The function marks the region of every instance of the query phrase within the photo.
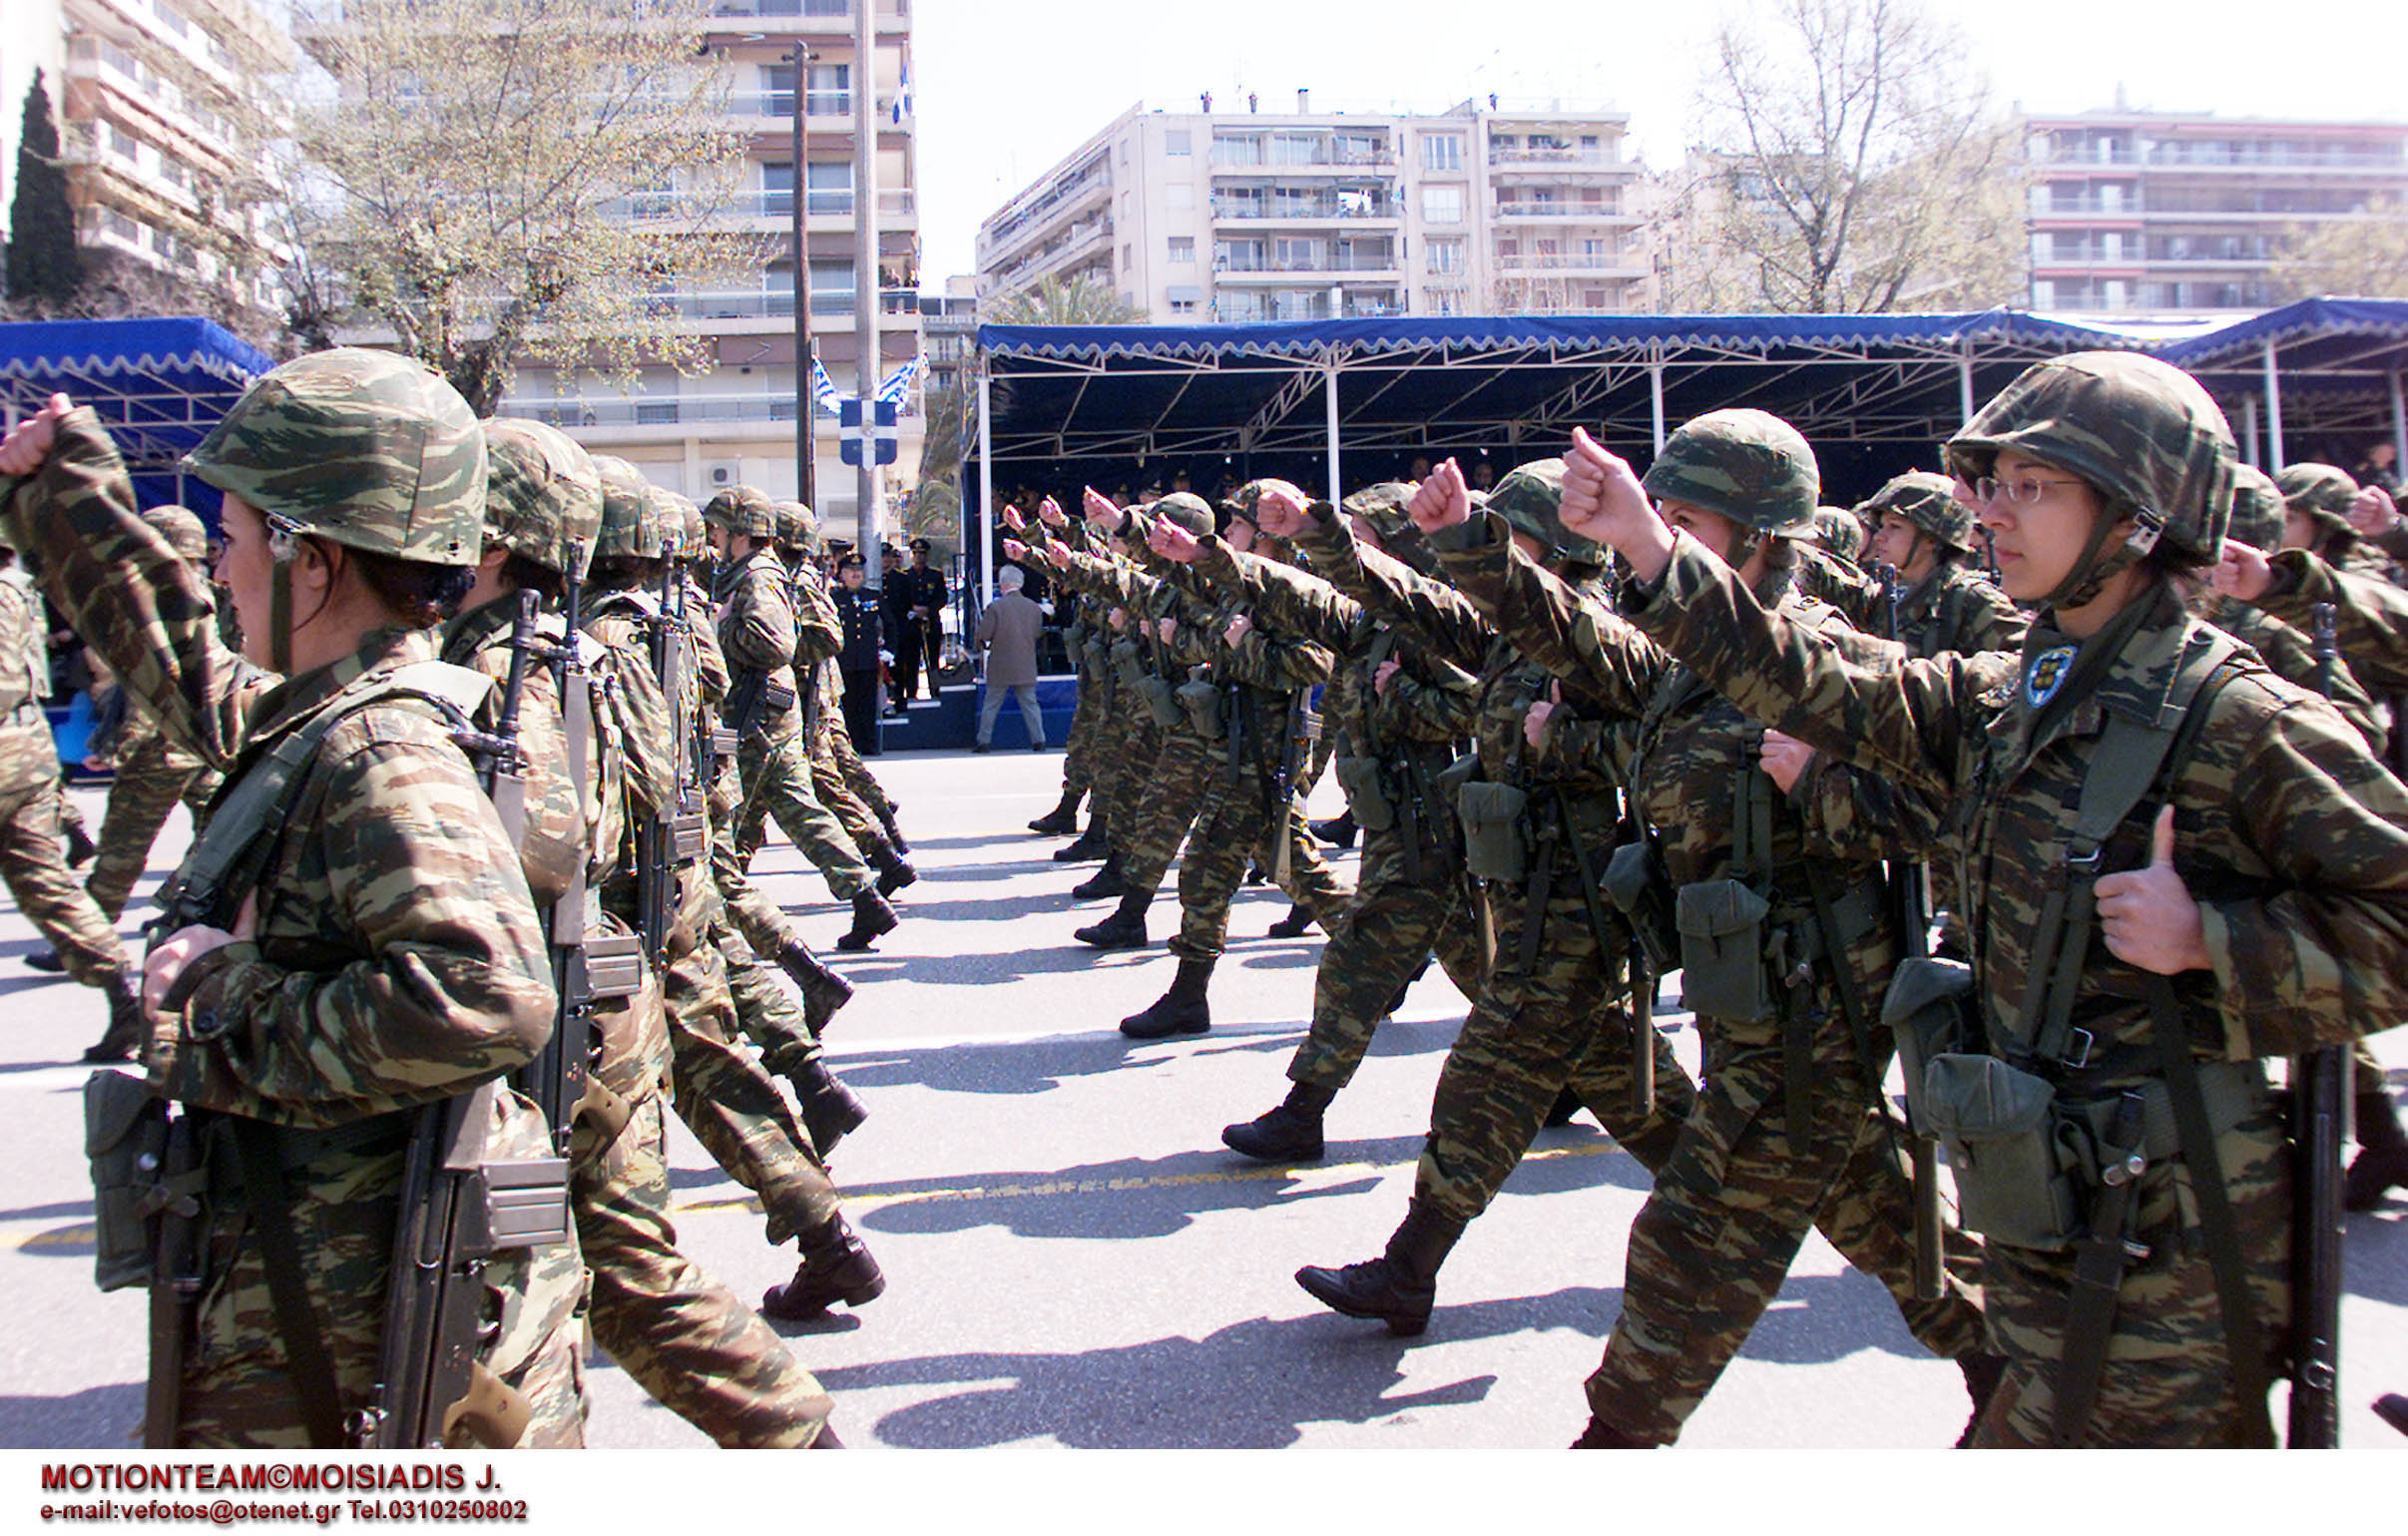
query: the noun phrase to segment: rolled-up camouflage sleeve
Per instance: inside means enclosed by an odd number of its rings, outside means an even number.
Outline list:
[[[2367,689],[2388,694],[2408,690],[2408,592],[2383,581],[2338,570],[2309,551],[2285,550],[2271,558],[2276,577],[2274,587],[2255,604],[2266,614],[2312,634],[2314,607],[2331,602],[2336,610],[2338,648],[2356,678]]]
[[[1470,671],[1481,669],[1495,636],[1487,620],[1462,593],[1419,575],[1406,565],[1378,551],[1362,547],[1332,505],[1316,502],[1296,541],[1320,576],[1378,617],[1408,633],[1446,661]]]
[[[114,444],[91,408],[78,408],[59,420],[52,450],[42,470],[8,498],[5,515],[11,540],[31,558],[49,603],[152,713],[167,739],[222,772],[230,767],[245,738],[251,703],[273,680],[228,648],[219,634],[215,591],[203,571],[183,557],[140,517],[134,489]]]
[[[1642,714],[1672,664],[1660,649],[1598,601],[1579,593],[1514,548],[1502,516],[1485,512],[1432,540],[1450,576],[1483,608],[1519,652],[1610,713]]]
[[[791,665],[797,645],[794,614],[782,589],[783,577],[769,564],[757,559],[742,572],[720,627],[720,640],[725,659],[732,666],[770,673]]]
[[[549,1037],[556,1006],[543,936],[517,855],[471,770],[438,722],[404,706],[371,706],[340,722],[326,738],[296,813],[297,865],[316,911],[283,910],[302,899],[298,889],[263,887],[255,922],[277,953],[324,946],[355,958],[328,966],[278,964],[250,939],[224,946],[195,961],[178,988],[184,1028],[154,1031],[151,1076],[172,1096],[197,1106],[302,1125],[336,1125],[365,1114],[440,1099],[527,1062]],[[298,928],[323,936],[303,941],[274,937]]]

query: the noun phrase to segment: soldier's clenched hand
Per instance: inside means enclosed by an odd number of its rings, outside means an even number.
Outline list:
[[[2263,596],[2271,581],[2272,571],[2266,555],[2250,546],[2227,539],[2222,543],[2220,558],[2209,577],[2217,592],[2252,604]]]
[[[1308,501],[1299,488],[1285,481],[1268,480],[1260,486],[1255,508],[1255,522],[1261,532],[1271,537],[1292,539],[1304,529]]]
[[[1159,556],[1183,565],[1192,563],[1202,554],[1202,545],[1194,534],[1167,517],[1155,522],[1149,532],[1147,541],[1150,549]]]
[[[1426,535],[1467,522],[1471,512],[1468,487],[1457,461],[1451,457],[1441,463],[1420,483],[1408,508],[1408,514],[1417,528]]]
[[[2141,869],[2102,876],[2094,889],[2101,930],[2112,953],[2129,964],[2157,974],[2173,975],[2189,970],[2210,968],[2199,909],[2174,865],[2174,810],[2169,804],[2161,812],[2153,831],[2151,863]]]
[[[1238,613],[1230,621],[1223,633],[1223,642],[1234,649],[1252,629],[1250,617],[1244,613]]]
[[[1040,504],[1038,510],[1040,519],[1050,527],[1067,527],[1069,519],[1057,500],[1049,494]]]
[[[2354,500],[2347,516],[2350,523],[2360,534],[2369,537],[2380,537],[2398,529],[2403,520],[2390,493],[2378,485],[2369,485],[2362,488]]]
[[[1566,463],[1559,517],[1567,531],[1613,547],[1625,556],[1642,582],[1659,580],[1671,559],[1675,542],[1673,531],[1663,522],[1629,463],[1605,447],[1578,427]]]
[[[1119,530],[1125,520],[1125,513],[1108,498],[1091,486],[1084,489],[1083,510],[1087,521],[1110,532]]]
[[[1006,560],[1018,563],[1025,560],[1029,553],[1029,548],[1016,539],[1008,537],[1001,540],[1001,550]]]
[[[1002,508],[1001,519],[1006,527],[1016,532],[1026,531],[1026,519],[1016,505],[1008,503]]]
[[[1811,762],[1815,750],[1777,731],[1766,730],[1759,751],[1759,768],[1785,795],[1792,789]]]
[[[1401,664],[1392,658],[1381,662],[1375,670],[1373,680],[1374,693],[1384,696],[1390,681],[1400,669]]]
[[[23,478],[37,473],[46,459],[54,439],[56,422],[73,408],[73,403],[65,393],[54,393],[37,413],[20,421],[0,442],[0,473]]]
[[[1057,570],[1067,570],[1071,564],[1073,553],[1067,545],[1049,537],[1043,547],[1044,558]]]

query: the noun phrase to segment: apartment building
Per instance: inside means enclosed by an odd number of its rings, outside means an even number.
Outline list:
[[[2026,119],[2033,307],[2044,310],[2132,314],[2259,309],[2290,297],[2269,285],[2269,273],[2290,241],[2320,225],[2382,217],[2372,210],[2388,199],[2395,219],[2408,200],[2408,123],[2283,122],[2117,110]]]
[[[771,238],[777,252],[752,284],[658,295],[708,346],[712,365],[693,377],[665,365],[644,368],[639,384],[627,389],[538,366],[522,367],[504,409],[556,422],[592,450],[628,458],[658,482],[701,500],[729,484],[751,483],[780,498],[796,495],[795,416],[810,381],[795,365],[792,227],[795,198],[803,199],[810,321],[819,361],[842,394],[853,394],[860,351],[856,277],[862,220],[875,228],[879,378],[921,353],[914,128],[906,92],[912,37],[908,0],[876,0],[874,57],[865,63],[855,45],[855,0],[715,0],[710,44],[735,73],[725,110],[748,140],[742,183],[725,226]],[[815,436],[818,509],[831,534],[858,532],[857,472],[839,461],[839,429],[833,417],[819,416]],[[916,387],[898,415],[898,461],[882,473],[889,504],[915,477],[924,420]],[[855,92],[874,90],[875,200],[855,194]],[[625,218],[668,225],[694,212],[679,179],[627,200]],[[790,129],[797,90],[804,106],[804,147],[799,173]],[[798,42],[808,49],[807,73],[798,78],[792,55]]]
[[[1625,153],[1628,116],[1600,105],[1474,99],[1430,115],[1388,109],[1315,111],[1307,93],[1297,92],[1293,113],[1217,110],[1208,94],[1190,107],[1133,106],[983,223],[976,245],[980,297],[1029,287],[1045,276],[1095,276],[1158,322],[1297,320],[1411,314],[1614,311],[1630,307],[1650,272],[1627,200],[1642,171]]]
[[[220,294],[240,311],[270,324],[281,303],[272,272],[286,250],[257,196],[267,174],[261,151],[286,121],[269,81],[293,68],[293,46],[279,23],[248,0],[22,0],[9,6],[12,34],[0,47],[1,203],[12,193],[23,103],[37,67],[49,91],[81,246],[127,258],[192,287]]]
[[[928,362],[926,384],[928,390],[957,390],[974,386],[973,365],[979,312],[975,276],[958,274],[947,278],[942,293],[924,291],[920,297],[920,311]]]

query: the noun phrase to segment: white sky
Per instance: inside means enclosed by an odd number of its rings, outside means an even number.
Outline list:
[[[1761,7],[1761,0],[1195,0],[1177,6],[1117,0],[914,0],[914,81],[925,287],[973,269],[975,232],[983,218],[1135,102],[1193,105],[1208,89],[1220,111],[1255,90],[1265,112],[1292,111],[1296,88],[1310,88],[1315,110],[1390,104],[1434,112],[1476,94],[1608,101],[1630,112],[1636,152],[1655,166],[1677,160],[1707,37],[1721,15]],[[1964,30],[1997,98],[2046,114],[2112,106],[2120,85],[2134,109],[2212,111],[2220,115],[2398,121],[2408,113],[2408,3],[2385,0],[1928,0]]]

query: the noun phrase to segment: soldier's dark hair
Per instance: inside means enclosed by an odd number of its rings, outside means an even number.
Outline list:
[[[476,566],[447,566],[350,548],[342,554],[354,564],[364,585],[397,619],[411,628],[430,628],[455,616],[476,580]]]
[[[564,574],[517,552],[511,552],[501,570],[501,578],[507,585],[536,591],[548,602],[558,603],[565,595],[566,581]]]
[[[612,592],[659,586],[661,562],[628,555],[596,556],[589,567],[586,584],[595,591]]]

